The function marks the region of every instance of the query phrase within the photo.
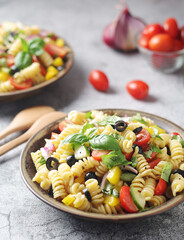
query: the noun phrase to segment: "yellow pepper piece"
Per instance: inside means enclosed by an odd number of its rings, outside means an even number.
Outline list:
[[[58,67],[63,65],[64,63],[62,58],[58,57],[54,59],[53,64],[54,66]]]
[[[51,66],[49,67],[48,67],[46,75],[45,77],[47,81],[48,80],[52,78],[58,74],[58,71],[55,67]]]
[[[70,194],[69,195],[65,197],[62,201],[65,205],[69,206],[70,205],[75,201],[75,197]]]
[[[145,129],[151,134],[149,135],[153,135],[154,133],[153,129],[151,128],[146,127]]]
[[[4,72],[0,72],[0,81],[4,82],[7,81],[10,77],[10,75],[8,73]]]
[[[158,130],[158,134],[165,133],[167,132],[165,130],[161,128],[156,125],[155,125],[151,127],[159,129]]]
[[[119,167],[115,166],[117,167],[113,167],[110,171],[109,169],[109,172],[107,176],[108,181],[113,185],[116,185],[120,180],[121,175],[122,173]]]
[[[119,204],[120,203],[120,199],[118,198],[113,197],[115,196],[106,196],[104,200],[104,203],[109,205],[113,207]]]
[[[56,45],[60,47],[63,47],[64,45],[64,40],[62,38],[58,38],[56,41]]]

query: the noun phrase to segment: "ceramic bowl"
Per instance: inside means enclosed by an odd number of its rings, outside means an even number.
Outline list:
[[[46,138],[50,138],[50,133],[53,131],[58,131],[58,125],[63,119],[54,122],[50,124],[41,130],[37,133],[29,140],[21,154],[21,172],[25,183],[30,190],[40,199],[44,202],[52,206],[61,211],[66,212],[80,218],[98,221],[109,221],[126,222],[140,219],[153,216],[162,213],[167,210],[168,210],[182,202],[184,199],[184,193],[180,193],[175,197],[170,200],[159,206],[144,212],[135,213],[131,214],[115,215],[108,215],[84,212],[65,205],[57,201],[48,195],[45,191],[40,188],[39,184],[32,182],[32,178],[33,178],[36,172],[34,165],[32,161],[30,153],[35,151],[39,149],[45,144],[44,139]],[[152,114],[139,111],[142,116],[148,117],[155,121],[158,125],[169,132],[173,132],[174,131],[179,133],[184,138],[184,129],[172,122],[161,117]],[[116,112],[118,116],[124,116],[125,114],[129,116],[135,115],[138,112],[133,110],[119,109],[109,109],[107,110],[102,110],[106,113],[112,115]]]
[[[0,93],[0,102],[6,102],[13,101],[28,97],[40,93],[43,89],[45,87],[60,79],[61,78],[66,75],[71,68],[73,64],[74,60],[74,54],[72,49],[70,45],[64,40],[65,41],[65,45],[71,49],[71,52],[67,54],[65,65],[65,68],[61,71],[59,72],[57,76],[54,77],[49,80],[39,84],[27,89],[14,91],[5,93]]]

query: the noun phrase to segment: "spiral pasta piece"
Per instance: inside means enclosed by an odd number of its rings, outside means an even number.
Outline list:
[[[44,164],[40,166],[39,167],[37,171],[37,172],[32,180],[33,181],[39,183],[41,188],[45,190],[49,190],[50,186],[51,186],[51,182],[49,178],[48,177],[49,170],[46,168],[46,164]]]
[[[124,138],[133,142],[136,140],[136,137],[135,133],[127,128],[121,133],[121,134]]]
[[[38,57],[41,62],[45,67],[49,67],[53,62],[53,59],[50,54],[45,51],[44,52],[44,53],[38,56]]]
[[[37,171],[39,170],[40,166],[44,165],[40,162],[42,158],[42,154],[40,150],[35,151],[37,152],[31,152],[31,156],[34,163],[35,167]]]
[[[179,163],[183,161],[183,151],[182,146],[180,142],[174,139],[172,140],[170,140],[169,145],[169,146],[171,153],[171,159],[175,162],[179,164]]]
[[[59,163],[64,163],[66,162],[66,158],[70,155],[73,155],[74,153],[74,151],[72,145],[70,143],[66,143],[62,145],[60,145],[62,146],[55,151],[57,152],[54,152],[52,156],[58,159],[59,161]]]
[[[98,177],[102,177],[108,170],[108,168],[101,162],[103,161],[101,161],[98,166],[95,167],[95,171],[96,169],[95,173]]]
[[[69,190],[68,188],[69,193],[74,194],[76,194],[80,192],[82,193],[83,189],[85,188],[84,184],[81,184],[77,182],[75,183],[74,181],[73,185],[69,186]]]
[[[171,138],[171,135],[164,133],[163,133],[159,135],[162,139],[158,138],[151,138],[151,143],[153,143],[156,147],[163,148],[167,145],[168,145]]]
[[[166,161],[161,161],[152,169],[153,175],[154,173],[154,178],[157,180],[160,178],[162,171],[165,165]]]
[[[165,202],[166,202],[166,197],[161,195],[159,196],[154,196],[150,199],[152,200],[149,200],[149,204],[152,208],[153,205],[155,207],[160,205]]]
[[[22,50],[22,43],[20,38],[17,38],[12,44],[9,49],[8,52],[10,55],[16,56],[18,53],[19,52]]]
[[[92,207],[91,210],[91,211],[95,213],[110,214],[124,214],[124,213],[123,209],[122,209],[120,204],[117,205],[113,207],[107,204],[103,204],[105,203],[101,204],[96,208]]]
[[[75,201],[73,202],[73,206],[78,209],[84,211],[89,211],[91,207],[91,204],[90,203],[85,196],[85,195],[80,192],[75,195],[72,196],[75,196]]]
[[[54,198],[63,198],[67,195],[64,185],[63,181],[58,171],[56,170],[51,170],[48,175],[48,176],[51,181],[53,190],[53,194]]]
[[[68,120],[75,124],[83,125],[86,121],[86,114],[82,112],[80,112],[73,110],[75,111],[71,111],[68,115]]]
[[[94,206],[97,206],[103,203],[104,199],[103,194],[101,191],[100,186],[99,188],[98,181],[95,179],[90,179],[85,182],[86,187],[90,193],[92,199],[91,202]]]
[[[137,160],[138,160],[136,168],[141,175],[143,177],[148,176],[153,177],[152,169],[150,169],[150,167],[143,155],[139,154],[137,154]]]
[[[182,162],[179,167],[179,169],[183,170],[184,172],[184,162]]]
[[[142,191],[141,190],[141,194],[145,199],[147,201],[151,200],[154,194],[154,192],[156,185],[156,180],[152,178],[147,178],[145,182],[145,185]]]
[[[139,122],[130,122],[128,125],[127,129],[131,130],[132,131],[137,128],[140,127],[145,127],[145,125]]]
[[[93,119],[98,122],[98,121],[102,121],[103,119],[103,118],[107,115],[102,112],[102,111],[92,110],[91,113],[92,120]]]
[[[183,191],[184,189],[184,178],[182,177],[183,176],[177,173],[174,174],[171,174],[171,178],[170,179],[171,183],[171,187],[173,195],[174,196],[176,196],[177,193]]]
[[[63,163],[59,165],[58,171],[63,181],[65,186],[70,185],[68,186],[72,186],[73,182],[74,182],[74,178],[72,173],[71,170],[70,166],[66,163]]]
[[[163,161],[169,161],[170,159],[170,157],[167,153],[167,147],[163,147],[165,148],[161,149],[161,153],[158,154],[158,157]]]
[[[138,174],[132,181],[131,186],[135,188],[138,192],[141,192],[145,185],[145,181],[143,177],[142,178],[141,174]]]
[[[133,147],[133,141],[131,140],[124,139],[126,140],[122,139],[121,139],[119,140],[119,144],[120,146],[122,151],[126,153],[131,153],[133,150],[132,145]]]
[[[0,92],[9,92],[15,90],[14,86],[11,84],[9,80],[8,81],[2,82],[0,84]]]

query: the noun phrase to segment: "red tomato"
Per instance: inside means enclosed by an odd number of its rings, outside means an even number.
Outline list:
[[[51,138],[52,140],[57,139],[57,137],[60,135],[58,133],[52,132],[51,134]]]
[[[167,186],[167,182],[161,178],[160,178],[158,183],[155,189],[155,193],[154,191],[155,195],[162,195],[166,192]]]
[[[29,88],[33,85],[33,83],[31,79],[27,79],[23,82],[19,83],[15,82],[14,78],[13,77],[9,77],[11,78],[9,79],[12,86],[14,86],[16,89],[21,90]]]
[[[148,143],[151,137],[150,133],[145,129],[143,129],[139,132],[140,133],[136,135],[136,141],[133,143],[139,146],[143,146],[147,143]]]
[[[138,43],[141,47],[148,48],[149,48],[149,38],[145,37],[141,37],[138,41]]]
[[[42,65],[38,60],[36,56],[34,55],[32,55],[32,58],[33,62],[38,62],[40,65],[40,69],[43,76],[47,75],[46,74],[46,71],[44,67]]]
[[[178,51],[183,49],[183,45],[181,41],[176,39],[174,39],[174,49],[172,50],[177,51]]]
[[[92,152],[92,156],[95,160],[102,161],[101,157],[104,155],[106,155],[111,151],[107,150],[93,150]]]
[[[58,56],[62,58],[65,57],[68,52],[67,48],[65,47],[60,47],[56,45],[52,44],[46,44],[45,47],[45,51],[47,51],[50,55],[55,56],[57,55]]]
[[[14,56],[8,54],[7,57],[7,65],[9,68],[14,65],[15,60]]]
[[[178,135],[180,136],[181,135],[177,132],[173,132],[172,131],[171,136]]]
[[[147,143],[142,146],[143,152],[145,152],[149,146],[149,144]]]
[[[146,158],[146,160],[148,163],[152,162],[155,158],[157,154],[156,152],[152,152],[151,157],[152,158]]]
[[[149,163],[150,168],[152,169],[156,166],[158,166],[156,165],[160,162],[160,158],[158,158]]]
[[[180,31],[181,31],[180,36],[181,34],[181,40],[184,45],[184,26],[183,26]]]
[[[59,123],[59,129],[61,133],[67,126],[67,125],[66,121],[61,121],[63,122]]]
[[[138,80],[134,80],[127,83],[126,88],[130,95],[136,99],[143,99],[147,97],[149,89],[149,87],[144,81]]]
[[[165,32],[164,31],[163,27],[159,24],[158,23],[154,23],[154,24],[147,25],[144,29],[142,33],[142,36],[150,39],[151,38],[155,35],[161,33]]]
[[[124,152],[122,153],[126,156],[125,157],[128,161],[132,158],[133,152],[129,153],[124,153]]]
[[[130,187],[128,186],[123,186],[120,191],[120,199],[121,205],[123,208],[124,209],[128,212],[130,213],[134,213],[138,211],[138,209],[132,199],[130,191]]]
[[[179,32],[177,21],[173,18],[168,18],[164,23],[163,25],[165,32],[169,34],[171,37],[176,38],[178,36]]]
[[[164,52],[169,52],[173,50],[173,41],[172,37],[168,34],[162,33],[163,34],[158,34],[152,37],[149,42],[149,49],[153,51]]]
[[[107,90],[109,86],[109,82],[107,76],[101,71],[97,70],[93,70],[90,74],[89,76],[89,80],[91,84],[92,84],[94,88],[100,91],[105,91]]]

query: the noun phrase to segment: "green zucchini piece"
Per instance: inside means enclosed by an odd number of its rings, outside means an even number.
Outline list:
[[[146,201],[145,200],[145,199],[135,188],[131,186],[130,189],[130,191],[133,201],[137,207],[141,210],[143,210],[145,206]]]
[[[77,160],[85,158],[90,156],[90,152],[88,148],[85,146],[81,145],[77,145],[75,148],[75,152],[74,155]]]

